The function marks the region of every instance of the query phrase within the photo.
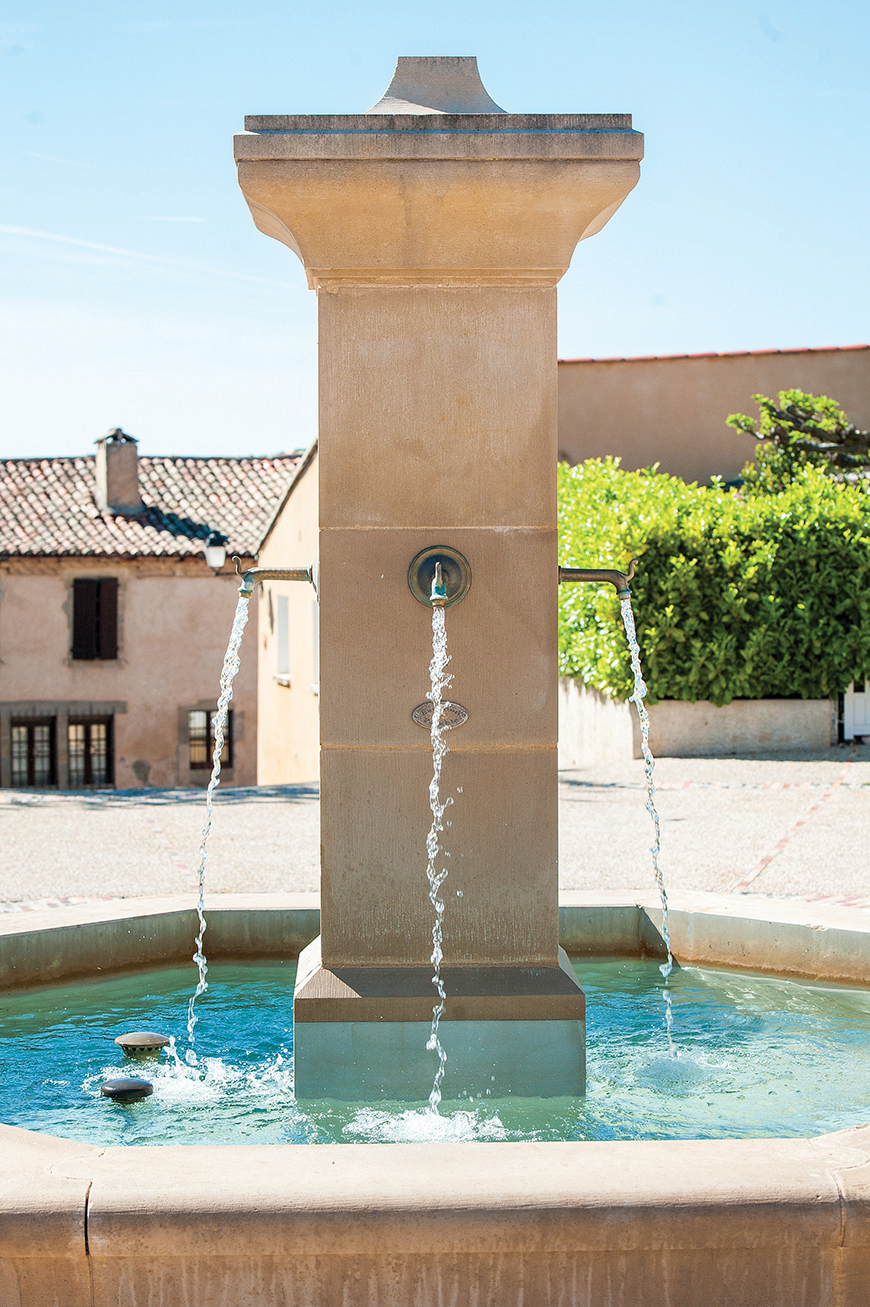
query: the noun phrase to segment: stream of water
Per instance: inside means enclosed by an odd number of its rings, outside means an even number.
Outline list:
[[[621,599],[621,611],[631,656],[631,665],[634,678],[634,692],[629,700],[635,703],[640,723],[647,795],[645,807],[653,822],[654,838],[650,851],[656,884],[659,892],[662,910],[662,934],[667,952],[666,962],[659,968],[664,979],[665,1021],[670,1053],[673,1059],[677,1056],[672,1037],[673,1023],[673,1008],[669,981],[673,968],[673,961],[670,938],[668,902],[663,876],[660,866],[660,821],[655,803],[654,760],[649,745],[649,716],[643,701],[647,693],[647,687],[643,678],[640,660],[640,650],[630,598]]]
[[[432,821],[426,840],[429,898],[434,910],[432,941],[433,984],[438,994],[438,1003],[434,1006],[430,1037],[426,1048],[437,1053],[439,1061],[429,1099],[429,1111],[437,1115],[442,1096],[442,1083],[446,1068],[447,1056],[439,1037],[439,1027],[444,1008],[446,993],[441,973],[444,902],[440,895],[440,889],[448,873],[445,866],[438,867],[439,856],[449,857],[440,847],[440,835],[443,829],[445,809],[453,802],[452,798],[441,799],[440,788],[443,760],[448,751],[441,719],[444,705],[444,694],[453,679],[445,670],[450,659],[448,655],[444,606],[434,606],[432,612],[433,652],[429,667],[430,688],[426,696],[432,704],[432,718],[430,732],[433,762],[433,773],[429,788],[429,799]]]
[[[203,942],[207,926],[204,908],[204,892],[208,842],[212,821],[214,792],[220,783],[221,761],[225,738],[233,681],[240,667],[240,646],[249,615],[249,595],[240,595],[238,601],[220,677],[220,690],[214,722],[213,763],[206,795],[206,816],[200,838],[198,873],[198,931],[195,942],[196,948],[193,959],[198,969],[198,983],[189,1001],[187,1020],[188,1048],[184,1057],[191,1066],[197,1062],[195,1049],[196,1001],[208,988],[207,976],[208,968]]]

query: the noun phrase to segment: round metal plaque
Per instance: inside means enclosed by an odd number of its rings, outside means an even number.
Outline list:
[[[464,725],[468,718],[468,713],[466,709],[458,704],[450,702],[443,702],[440,720],[443,729],[448,730]],[[431,730],[433,714],[433,705],[429,700],[417,706],[413,711],[412,718],[417,725],[427,730]]]

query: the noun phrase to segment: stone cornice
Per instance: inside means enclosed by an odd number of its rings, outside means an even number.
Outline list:
[[[245,118],[245,133],[235,136],[236,160],[299,159],[448,159],[452,160],[565,159],[603,159],[640,160],[643,156],[643,135],[631,128],[631,114],[586,115],[435,114],[387,115],[252,115]]]

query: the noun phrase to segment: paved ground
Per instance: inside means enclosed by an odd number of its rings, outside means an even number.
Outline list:
[[[670,888],[728,891],[739,885],[752,894],[870,899],[870,745],[791,755],[748,759],[661,759],[656,763],[657,801],[661,815],[663,871]],[[0,910],[17,911],[49,900],[175,894],[194,887],[203,805],[201,792],[149,790],[72,795],[0,790]],[[318,803],[316,787],[287,787],[223,791],[218,798],[209,855],[208,888],[214,892],[317,890],[318,880]],[[649,850],[652,826],[646,810],[641,762],[561,773],[561,885],[567,889],[649,888],[652,882]]]
[[[741,887],[742,891],[784,896],[870,897],[870,746],[863,746],[750,759],[661,759],[656,763],[657,803],[661,817],[662,869],[671,888],[725,892]],[[642,763],[561,774],[561,883],[564,888],[613,888],[649,886],[651,876],[649,854],[651,822],[644,808]]]

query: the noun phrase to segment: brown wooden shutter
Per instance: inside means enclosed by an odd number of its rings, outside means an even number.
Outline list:
[[[73,630],[72,659],[91,660],[98,656],[98,581],[85,578],[76,578],[73,583]]]
[[[118,581],[114,578],[106,578],[98,582],[99,589],[97,610],[98,614],[98,655],[100,659],[116,659],[118,650],[117,632],[118,628]]]

